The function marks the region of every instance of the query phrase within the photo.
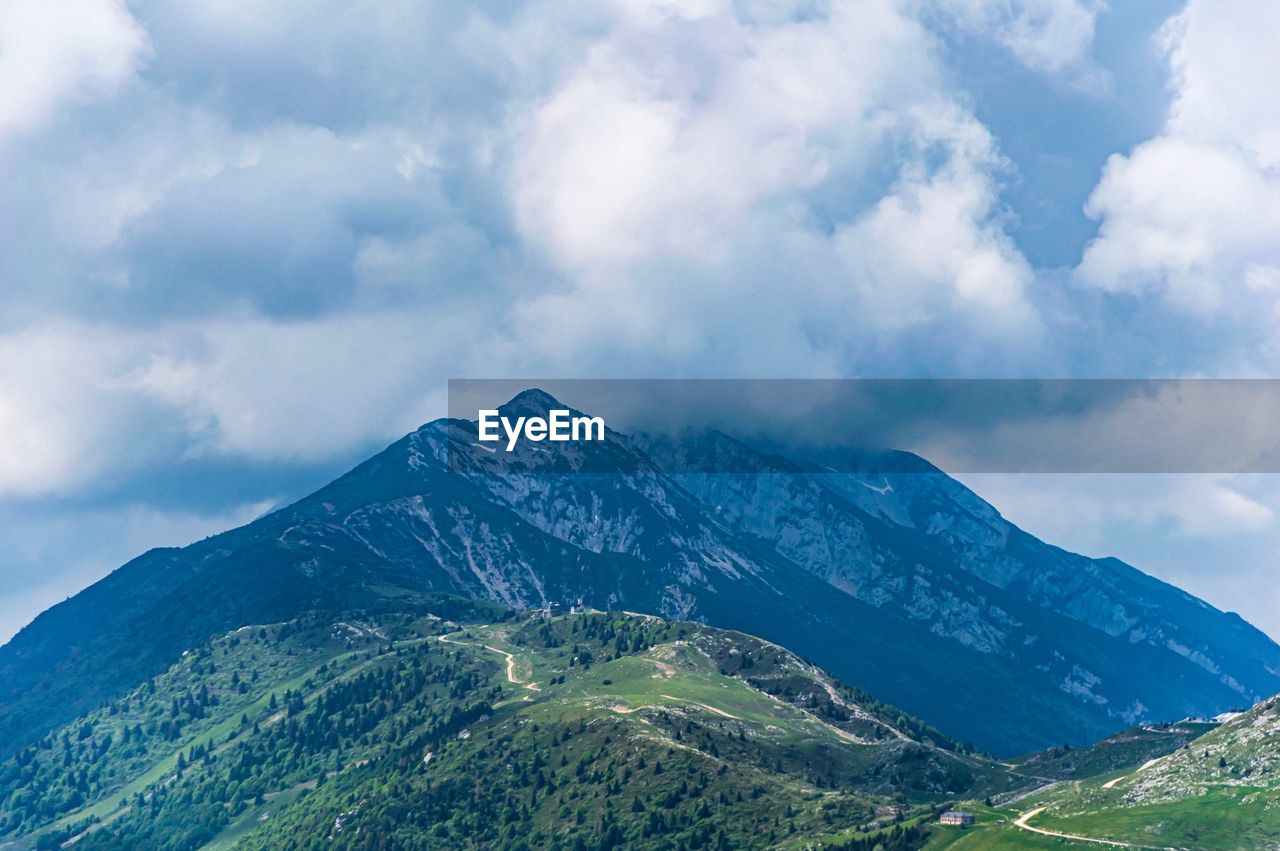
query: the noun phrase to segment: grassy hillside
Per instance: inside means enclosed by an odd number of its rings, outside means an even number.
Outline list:
[[[1201,851],[1248,851],[1280,847],[1280,698],[1274,698],[1220,725],[1185,723],[1146,731],[1146,735],[1121,735],[1100,753],[1079,762],[1101,765],[1125,752],[1140,755],[1162,737],[1205,733],[1163,754],[1083,780],[1061,782],[999,810],[987,810],[977,826],[966,831],[936,830],[928,848],[1080,847],[1097,849],[1101,840],[1115,847],[1194,849]],[[1024,767],[1053,765],[1044,757],[1024,762]]]
[[[760,847],[912,848],[927,841],[927,823],[947,799],[995,796],[1030,782],[910,717],[826,676],[780,647],[745,635],[640,615],[591,613],[553,618],[519,617],[497,607],[441,598],[431,612],[316,618],[245,627],[188,652],[180,662],[127,695],[45,736],[0,766],[0,848],[54,847],[75,837],[76,848],[565,847],[717,848]]]
[[[1148,725],[1127,729],[1086,748],[1074,748],[1067,745],[1037,752],[1012,760],[1008,764],[1025,774],[1053,780],[1084,779],[1114,772],[1127,768],[1139,766],[1148,761],[1175,751],[1216,727],[1216,723],[1204,721],[1182,721],[1184,722]]]

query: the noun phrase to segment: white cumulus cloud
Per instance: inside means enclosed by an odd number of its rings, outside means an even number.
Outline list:
[[[148,36],[130,13],[123,0],[6,0],[0,11],[0,139],[10,131],[29,129],[48,119],[63,102],[110,92],[130,77],[148,52]]]
[[[520,230],[562,273],[568,285],[525,299],[514,312],[515,337],[561,364],[609,348],[658,351],[686,362],[718,362],[721,368],[834,369],[848,359],[851,335],[930,327],[946,315],[972,320],[972,340],[1001,340],[1015,324],[1032,336],[1037,322],[1026,296],[1031,269],[1003,231],[998,200],[1003,161],[996,141],[948,87],[935,36],[894,2],[866,1],[833,5],[827,14],[755,19],[725,1],[688,7],[632,1],[557,84],[516,120],[513,199]],[[732,330],[747,324],[769,340],[743,337],[735,346]]]
[[[1099,0],[934,0],[933,5],[953,17],[958,25],[969,32],[988,36],[1009,50],[1023,64],[1036,71],[1055,73],[1086,62],[1093,42],[1097,17],[1107,6]]]
[[[1163,131],[1128,154],[1111,157],[1086,209],[1100,224],[1099,237],[1088,246],[1076,275],[1083,283],[1109,291],[1163,297],[1176,309],[1206,317],[1225,317],[1249,325],[1258,320],[1273,324],[1280,306],[1280,171],[1280,113],[1275,100],[1275,80],[1280,79],[1280,5],[1260,0],[1223,5],[1194,0],[1165,26],[1161,37],[1169,58],[1174,97]]]

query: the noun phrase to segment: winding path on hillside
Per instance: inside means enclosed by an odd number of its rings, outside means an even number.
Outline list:
[[[479,647],[504,656],[506,661],[506,675],[508,682],[515,684],[532,691],[541,691],[540,686],[535,682],[523,680],[517,677],[515,671],[516,661],[513,654],[491,645],[458,641],[443,635],[437,637],[440,642],[461,646]]]
[[[725,718],[736,720],[741,720],[737,716],[733,715],[726,711],[707,704],[666,694],[660,694],[662,698],[676,702],[695,706]]]
[[[1045,836],[1101,845],[1112,847],[1150,849],[1155,846],[1139,845],[1127,842],[1089,837],[1047,830],[1032,826],[1027,822],[1048,808],[1045,806],[1041,806],[1027,812],[1018,817],[1013,823],[1017,827],[1027,831]]]
[[[1106,789],[1111,789],[1119,782],[1134,776],[1139,773],[1155,765],[1166,757],[1162,756],[1150,760],[1145,763],[1135,771],[1130,774],[1122,775],[1112,779],[1103,784],[1101,788]]]

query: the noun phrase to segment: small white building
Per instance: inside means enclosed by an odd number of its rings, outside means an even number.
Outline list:
[[[945,825],[964,826],[974,825],[975,821],[975,817],[973,813],[961,811],[947,811],[942,814],[939,819],[939,824]]]

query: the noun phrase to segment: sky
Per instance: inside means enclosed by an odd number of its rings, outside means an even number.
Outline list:
[[[1006,377],[1276,376],[1280,362],[1280,7],[1268,0],[1108,3],[1101,0],[601,0],[581,5],[407,0],[134,0],[7,0],[0,9],[0,641],[37,613],[151,546],[186,544],[298,497],[445,408],[445,379],[458,376]],[[1013,519],[1056,543],[1093,554],[1115,553],[1279,634],[1280,486],[1266,477],[1113,478],[1003,476],[969,482]]]

